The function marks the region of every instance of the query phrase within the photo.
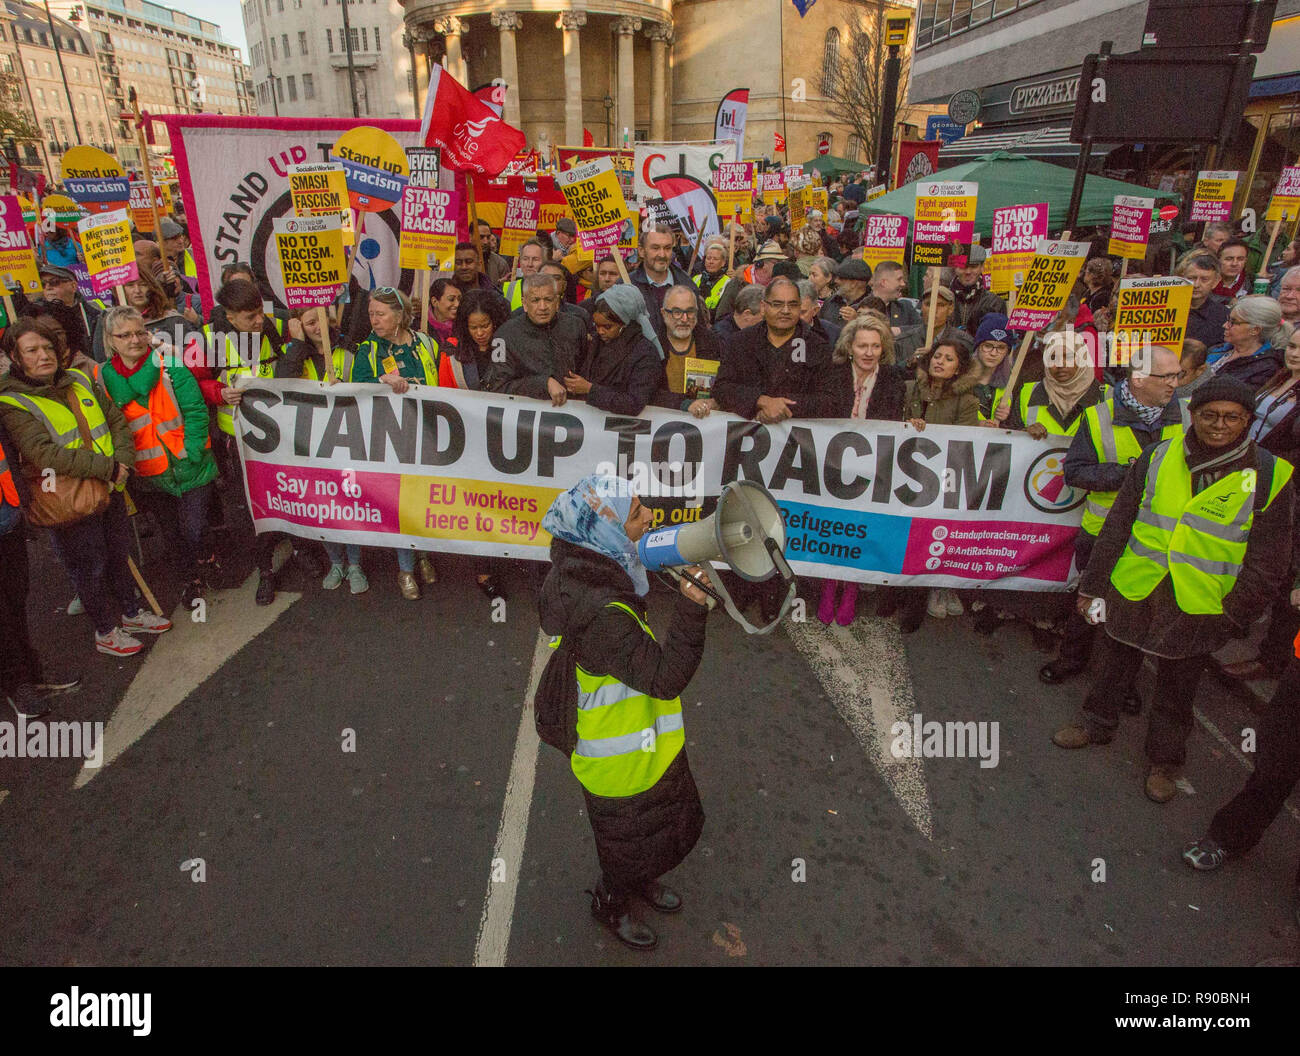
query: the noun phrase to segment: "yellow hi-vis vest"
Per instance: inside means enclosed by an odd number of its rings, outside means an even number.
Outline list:
[[[1111,573],[1111,583],[1128,601],[1145,599],[1166,576],[1170,576],[1178,607],[1187,614],[1222,614],[1222,599],[1231,591],[1242,568],[1255,509],[1256,470],[1238,471],[1227,475],[1197,495],[1193,493],[1181,435],[1161,442],[1153,451],[1136,520],[1127,545]],[[1265,468],[1272,461],[1273,471],[1265,511],[1292,476],[1293,466],[1261,449],[1257,449]]]
[[[1043,404],[1030,406],[1030,399],[1038,384],[1027,384],[1021,387],[1019,394],[1019,408],[1022,422],[1027,427],[1033,424],[1040,424],[1052,435],[1073,437],[1078,431],[1083,415],[1077,416],[1069,427],[1063,427]],[[996,408],[996,402],[992,405]]]
[[[706,307],[711,311],[716,311],[724,291],[731,280],[729,276],[724,274],[719,281],[715,282],[710,292],[704,299]],[[692,280],[697,289],[701,287],[703,275],[702,273],[694,276]]]
[[[52,439],[62,448],[76,450],[83,446],[76,416],[63,400],[20,393],[7,393],[0,396],[0,402],[25,410],[43,423]],[[100,454],[111,458],[115,452],[111,432],[102,407],[94,393],[94,387],[90,377],[79,370],[72,369],[67,371],[89,429],[92,445]]]
[[[272,378],[274,374],[274,358],[269,340],[263,334],[256,371],[248,364],[244,364],[239,354],[236,334],[225,333],[226,353],[224,357],[225,364],[217,375],[221,387],[233,386],[233,379],[241,375],[253,375],[263,378]],[[228,435],[235,436],[234,421],[235,406],[223,403],[216,407],[217,428]],[[213,331],[210,324],[203,327],[205,346],[210,349]],[[274,318],[273,323],[278,334],[283,336],[284,322]]]
[[[986,416],[982,410],[977,410],[977,415],[980,421],[993,421],[992,416],[1000,403],[1005,392],[1005,388],[994,388],[990,408],[989,415]]]
[[[1114,426],[1115,401],[1112,396],[1085,410],[1089,433],[1099,464],[1129,465],[1142,455],[1142,448],[1130,426]],[[1089,491],[1087,495],[1081,524],[1082,530],[1097,537],[1118,492]],[[1162,441],[1180,437],[1190,424],[1188,404],[1184,399],[1181,403],[1182,423],[1165,425],[1161,432]]]
[[[332,360],[335,377],[340,382],[351,382],[354,359],[354,355],[343,347],[335,347],[332,352]],[[318,381],[325,380],[318,375],[317,369],[311,359],[305,359],[303,366],[303,375],[306,379]]]
[[[501,284],[502,295],[508,299],[510,311],[514,311],[522,306],[523,276],[510,279]]]
[[[197,278],[197,267],[193,256],[189,250],[185,250],[183,255],[182,266],[182,273],[185,277],[192,278]]]
[[[587,791],[608,798],[632,797],[653,787],[685,745],[681,697],[668,701],[653,698],[630,687],[611,675],[594,674],[576,665],[578,687],[577,744],[571,756],[571,769]],[[653,641],[654,636],[649,626],[626,604],[612,601],[607,607],[618,608],[629,614]],[[560,642],[557,637],[551,644],[554,649]]]
[[[439,366],[441,358],[437,344],[430,336],[421,331],[412,331],[415,338],[415,351],[421,365],[425,378],[425,384],[432,386],[439,386]],[[358,347],[357,356],[365,355],[368,359],[372,374],[375,379],[380,378],[383,373],[379,359],[377,341],[367,340]]]

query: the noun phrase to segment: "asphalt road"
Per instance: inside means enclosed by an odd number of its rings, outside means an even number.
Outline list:
[[[1050,689],[1035,678],[1043,659],[1020,624],[980,638],[965,619],[931,620],[905,640],[865,594],[853,629],[825,629],[813,619],[766,638],[748,638],[721,613],[711,617],[706,658],[684,697],[689,755],[708,818],[697,849],[669,878],[687,900],[679,916],[654,918],[662,943],[651,955],[627,951],[590,919],[584,889],[596,878],[594,847],[579,788],[558,752],[535,744],[521,714],[539,643],[532,577],[515,565],[503,621],[495,623],[464,559],[441,557],[442,580],[415,604],[399,598],[390,555],[368,549],[369,594],[326,593],[290,569],[275,608],[257,609],[238,561],[202,624],[176,612],[177,628],[128,661],[95,654],[88,619],[63,615],[71,591],[43,542],[36,544],[32,618],[46,657],[82,669],[85,687],[60,699],[55,718],[106,722],[106,760],[94,771],[71,759],[0,759],[0,963],[60,965],[299,964],[919,964],[1246,965],[1298,955],[1290,887],[1300,846],[1300,813],[1285,811],[1253,854],[1209,876],[1191,873],[1178,853],[1247,777],[1238,731],[1256,722],[1242,700],[1208,677],[1200,691],[1183,795],[1161,807],[1142,796],[1144,720],[1127,718],[1113,746],[1066,753],[1049,740],[1084,694],[1087,679]],[[983,768],[977,758],[894,759],[887,725],[916,711],[927,720],[998,723],[998,765]],[[167,602],[178,597],[148,539],[145,570]],[[656,594],[651,621],[661,626],[668,596]]]

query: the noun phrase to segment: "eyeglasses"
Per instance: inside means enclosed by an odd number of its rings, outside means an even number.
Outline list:
[[[1184,375],[1185,371],[1180,371],[1161,374],[1136,374],[1135,377],[1140,377],[1155,381],[1164,382],[1175,381]]]
[[[1240,413],[1218,413],[1199,409],[1195,414],[1196,419],[1208,425],[1220,423],[1228,425],[1240,425],[1248,420],[1248,416]]]
[[[1229,316],[1226,324],[1233,326],[1252,325],[1239,318]]]
[[[778,311],[798,311],[800,307],[801,302],[797,301],[773,301],[764,299],[764,303]]]
[[[142,339],[149,339],[151,335],[146,330],[134,330],[132,331],[114,333],[112,336],[117,339],[129,340]]]
[[[667,315],[674,319],[679,319],[695,317],[698,313],[696,308],[666,308],[662,311]]]

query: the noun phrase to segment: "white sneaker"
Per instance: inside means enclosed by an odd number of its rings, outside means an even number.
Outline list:
[[[927,611],[930,616],[937,618],[944,618],[948,615],[948,610],[943,596],[944,592],[941,588],[932,588],[929,593],[927,605]]]
[[[344,577],[344,570],[341,564],[334,563],[330,568],[321,585],[323,590],[334,590],[340,587]]]
[[[152,634],[160,634],[172,629],[172,622],[165,618],[157,616],[147,609],[142,609],[134,616],[128,617],[124,616],[121,624],[122,628],[129,632]]]
[[[364,593],[369,589],[368,579],[359,565],[349,565],[346,571],[346,577],[349,583],[351,594],[356,595]]]
[[[72,616],[83,614],[85,610],[79,595],[75,595],[66,608],[67,615]]]
[[[952,616],[961,616],[965,610],[962,602],[954,590],[946,588],[943,592],[945,596],[944,601],[947,615]]]
[[[142,648],[142,643],[120,627],[116,627],[106,635],[96,634],[96,647],[98,651],[109,655],[128,656],[139,652]]]

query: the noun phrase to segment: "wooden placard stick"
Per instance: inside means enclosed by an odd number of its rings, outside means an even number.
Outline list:
[[[994,407],[992,417],[996,423],[997,417],[996,411],[1004,405],[1009,405],[1025,359],[1033,340],[1035,333],[1031,331],[1026,333],[1013,365],[1007,384],[999,401]],[[1060,241],[1069,242],[1072,232],[1067,230],[1062,235]],[[1013,283],[1013,295],[1018,294],[1018,283]],[[1023,277],[1017,272],[1017,278],[1023,281]],[[1007,315],[1010,319],[1010,308]]]
[[[132,575],[155,616],[163,617],[163,612],[156,598],[143,578],[133,558],[128,556],[127,560],[129,569]]]
[[[613,247],[613,258],[619,271],[622,283],[631,284],[631,280],[624,263],[621,253],[617,247]]]
[[[114,286],[117,303],[120,305],[126,305],[127,303],[123,285]]]
[[[702,223],[696,239],[686,274],[691,274],[698,256],[706,228],[706,225]]]
[[[941,280],[942,269],[931,267],[930,272],[932,282],[929,289],[930,303],[924,348],[928,350],[932,348],[936,324],[938,296],[935,290]]]
[[[161,228],[161,220],[157,207],[156,194],[149,157],[147,151],[147,140],[141,117],[141,113],[137,97],[133,90],[130,94],[130,107],[135,118],[137,143],[142,161],[150,207],[153,216],[155,240],[163,257],[165,263],[166,256]]]
[[[324,306],[316,306],[315,311],[320,333],[318,341],[323,356],[324,370],[328,384],[333,386],[338,380],[335,374],[332,359],[332,350],[328,317]]]
[[[1272,255],[1282,222],[1281,218],[1273,222],[1273,227],[1261,264],[1262,269],[1267,270]]]
[[[729,275],[734,269],[735,243],[735,235],[739,220],[740,213],[738,209],[729,228],[729,245],[727,271]]]
[[[1121,264],[1120,280],[1122,281],[1126,278],[1130,262],[1130,258],[1124,257]]]
[[[472,177],[468,177],[465,182],[467,194],[468,218],[472,242],[476,253],[477,270],[481,273],[485,272],[485,262],[480,242],[478,218],[474,193],[474,186]]]

